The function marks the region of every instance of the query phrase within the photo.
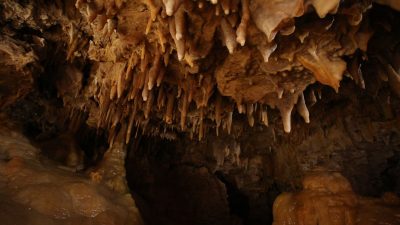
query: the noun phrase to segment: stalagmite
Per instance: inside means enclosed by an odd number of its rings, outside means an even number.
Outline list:
[[[297,106],[297,111],[303,118],[306,123],[310,123],[309,114],[309,112],[305,102],[304,96],[303,92],[299,97],[298,99]]]
[[[223,33],[224,39],[226,46],[227,47],[230,54],[232,54],[235,49],[237,44],[234,30],[232,28],[225,19],[226,18],[222,18],[221,21],[221,28]]]
[[[241,0],[242,8],[242,15],[240,24],[236,31],[236,36],[237,34],[236,41],[242,46],[244,46],[246,41],[247,26],[249,22],[250,18],[249,5],[249,0]],[[266,61],[268,61],[267,59]]]

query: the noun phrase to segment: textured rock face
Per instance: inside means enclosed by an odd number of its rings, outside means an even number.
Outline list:
[[[337,212],[353,224],[379,217],[376,212],[381,211],[389,218],[397,213],[398,205],[393,205],[393,211],[378,208],[377,204],[386,204],[387,200],[364,200],[357,195],[379,196],[386,192],[400,193],[400,134],[400,27],[399,2],[394,0],[206,0],[5,0],[0,2],[0,112],[8,114],[1,120],[16,123],[22,128],[10,128],[13,132],[23,133],[31,142],[21,135],[15,138],[17,152],[4,145],[0,172],[10,181],[2,180],[0,198],[19,209],[20,214],[1,214],[10,224],[19,215],[33,215],[25,218],[41,224],[69,224],[81,219],[83,224],[140,224],[141,220],[134,203],[124,196],[131,190],[147,224],[272,224],[272,204],[280,192],[299,190],[304,176],[322,164],[343,173],[344,192],[335,192],[323,200],[320,209],[326,214],[325,201],[346,205]],[[309,202],[300,192],[283,198],[282,211],[296,202]],[[311,215],[297,223],[316,221],[317,216]],[[28,179],[29,175],[36,178],[47,177],[44,186],[39,179]],[[360,212],[354,216],[351,208],[358,208]],[[323,180],[324,188],[333,186]],[[276,223],[287,223],[281,217]],[[311,189],[312,193],[320,194],[319,190]],[[23,182],[17,188],[13,182]],[[34,209],[34,215],[26,207]]]
[[[86,177],[58,168],[55,164],[39,155],[39,149],[32,146],[28,140],[14,129],[12,130],[3,123],[0,133],[0,177],[0,217],[4,225],[29,224],[61,225],[74,224],[129,224],[134,225],[143,224],[141,217],[134,201],[128,193],[117,194],[101,185],[97,185]]]
[[[350,183],[339,173],[335,172],[321,171],[315,171],[304,178],[303,185],[304,190],[298,193],[286,193],[282,194],[275,200],[274,207],[274,225],[293,224],[315,224],[328,225],[332,224],[339,225],[368,224],[398,224],[400,221],[399,217],[400,212],[397,208],[400,203],[400,199],[395,195],[391,193],[387,193],[380,199],[375,199],[361,198],[352,191]]]

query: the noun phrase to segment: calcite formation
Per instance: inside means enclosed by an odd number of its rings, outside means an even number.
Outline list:
[[[177,0],[159,1],[91,1],[79,0],[48,3],[40,1],[17,2],[5,0],[2,4],[2,48],[4,71],[19,71],[21,84],[16,89],[18,94],[5,90],[3,104],[7,104],[23,96],[29,91],[35,78],[34,68],[42,66],[40,62],[51,57],[57,67],[54,77],[48,78],[66,107],[83,112],[88,115],[87,122],[90,126],[110,130],[110,136],[115,135],[116,130],[124,128],[126,143],[138,132],[157,134],[170,130],[189,133],[201,139],[212,130],[230,132],[234,114],[247,114],[249,125],[268,124],[268,108],[279,109],[285,133],[291,131],[291,117],[295,110],[308,122],[313,117],[308,114],[307,105],[312,104],[303,97],[314,92],[309,86],[317,82],[339,91],[340,82],[346,75],[363,87],[363,74],[365,69],[373,67],[381,73],[389,74],[381,76],[396,90],[399,82],[397,41],[393,38],[390,46],[382,51],[374,52],[367,48],[374,43],[382,44],[386,40],[370,40],[374,35],[378,37],[387,33],[396,36],[397,20],[380,16],[387,11],[373,12],[379,6],[370,1],[331,1],[327,2],[315,0],[277,1],[246,0],[202,1]],[[34,34],[23,37],[17,37],[20,29],[30,29]],[[397,1],[376,1],[394,8],[398,9]],[[392,17],[399,18],[392,10]]]
[[[321,169],[319,171],[315,171],[306,176],[303,181],[303,190],[298,193],[286,193],[282,194],[275,200],[273,212],[274,214],[274,225],[294,224],[313,224],[328,225],[332,224],[339,225],[370,224],[396,224],[400,223],[400,212],[398,208],[400,201],[399,197],[392,193],[387,193],[380,199],[374,199],[357,196],[353,191],[349,182],[340,173]]]
[[[142,224],[141,217],[128,192],[136,188],[144,215],[151,224],[209,224],[262,224],[272,222],[272,217],[265,213],[279,192],[299,190],[300,180],[318,164],[337,163],[345,176],[329,173],[306,179],[303,191],[297,194],[283,194],[275,203],[276,224],[369,224],[372,218],[393,224],[400,222],[391,217],[399,212],[394,195],[389,194],[381,200],[362,199],[358,194],[377,195],[385,191],[399,191],[400,183],[396,177],[399,170],[400,84],[400,4],[397,0],[130,0],[2,0],[0,4],[0,119],[17,125],[1,133],[0,141],[9,139],[23,144],[12,147],[1,144],[0,196],[16,207],[31,207],[40,220],[50,219],[48,224],[68,224],[76,218],[92,223],[111,220],[116,224]],[[49,188],[49,202],[45,203],[36,195],[46,191],[41,180],[33,180],[28,184],[13,178],[31,172],[33,177],[47,177],[44,182]],[[378,210],[388,214],[389,222],[377,215]],[[216,197],[208,202],[204,201],[205,192]],[[169,207],[176,202],[168,196],[176,192],[178,205]],[[160,218],[149,216],[153,206]],[[19,133],[17,138],[5,135],[11,131]],[[183,197],[179,195],[185,188],[190,194]],[[14,148],[26,149],[14,156]],[[189,186],[184,182],[201,177]],[[86,203],[81,195],[92,196]],[[146,145],[153,141],[162,146]],[[164,220],[162,213],[173,217]]]

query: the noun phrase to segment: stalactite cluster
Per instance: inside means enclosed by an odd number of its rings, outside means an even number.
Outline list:
[[[48,6],[58,9],[57,13],[63,15],[54,21],[61,26],[59,37],[49,36],[63,43],[66,65],[62,80],[57,82],[57,91],[65,106],[72,107],[88,114],[87,123],[93,127],[105,129],[110,132],[110,142],[120,129],[124,129],[126,144],[137,132],[159,135],[177,131],[186,132],[200,140],[210,131],[231,133],[232,127],[238,114],[245,114],[250,127],[259,124],[269,125],[269,112],[278,109],[284,131],[288,133],[292,130],[291,115],[297,112],[307,124],[312,118],[307,108],[316,102],[315,92],[319,90],[307,87],[315,83],[332,87],[337,93],[340,89],[340,82],[346,75],[365,89],[364,72],[366,67],[378,70],[377,76],[388,83],[397,95],[399,88],[398,57],[399,53],[398,42],[393,40],[389,49],[368,49],[375,42],[383,43],[387,37],[371,42],[371,38],[383,32],[381,27],[395,31],[396,21],[382,20],[383,25],[374,23],[372,12],[376,4],[368,0],[352,1],[331,1],[327,3],[319,0],[271,1],[252,0],[192,1],[188,0],[100,1],[77,0],[74,4],[58,1]],[[82,86],[82,65],[90,63],[86,83]],[[397,1],[376,1],[397,9]],[[3,5],[7,13],[11,3],[7,0]],[[19,4],[20,10],[29,10],[27,5]],[[14,23],[28,23],[24,17]],[[52,26],[44,22],[35,26]],[[388,63],[387,54],[393,56]],[[12,17],[5,12],[5,19]],[[2,48],[5,53],[10,52]]]
[[[157,134],[173,131],[184,131],[201,140],[209,130],[231,133],[234,114],[246,114],[249,125],[262,124],[268,126],[268,111],[278,108],[285,133],[291,131],[291,117],[295,110],[307,123],[312,119],[307,108],[317,99],[312,89],[306,91],[307,87],[316,82],[330,86],[338,92],[343,76],[348,76],[364,88],[362,63],[369,61],[368,44],[376,29],[370,20],[371,1],[344,2],[334,1],[326,4],[321,1],[236,1],[232,0],[216,1],[160,1],[150,0],[142,2],[106,1],[93,2],[77,1],[75,5],[88,25],[89,33],[82,36],[73,26],[69,28],[69,37],[67,59],[71,59],[71,52],[78,56],[76,49],[86,45],[89,60],[93,61],[88,84],[82,91],[82,95],[93,99],[92,105],[84,104],[81,109],[89,113],[89,121],[94,126],[111,130],[125,129],[125,139],[128,143],[131,136],[141,132]],[[390,66],[386,70],[391,80],[398,80],[399,74]],[[90,36],[89,42],[83,36]],[[74,105],[73,101],[65,103]]]

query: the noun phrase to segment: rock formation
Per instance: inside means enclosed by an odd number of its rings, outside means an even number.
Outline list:
[[[368,210],[374,210],[378,200],[359,200],[358,195],[379,196],[386,192],[400,193],[400,101],[400,2],[395,0],[206,0],[2,0],[0,6],[0,111],[5,129],[18,134],[15,143],[25,143],[14,147],[20,152],[40,151],[27,158],[20,156],[14,159],[5,135],[0,146],[5,153],[0,172],[9,177],[18,176],[8,168],[16,164],[17,170],[31,171],[33,177],[49,174],[48,186],[54,186],[52,194],[74,200],[65,182],[78,182],[104,208],[105,222],[113,220],[115,224],[141,224],[141,218],[131,197],[123,203],[114,203],[111,196],[126,196],[131,192],[147,224],[271,224],[272,204],[279,193],[286,191],[299,191],[303,177],[320,165],[332,165],[346,177],[346,195],[350,193],[348,208],[364,207],[358,215],[362,219],[344,224],[360,224]],[[50,224],[66,223],[76,215],[93,218],[81,224],[97,223],[97,215],[81,215],[74,207],[82,207],[89,211],[92,206],[65,204],[69,217],[62,221],[50,211],[62,206],[43,203],[41,199],[30,199],[36,189],[21,185],[15,191],[5,179],[0,195],[17,207],[30,207]],[[296,202],[308,203],[301,193],[279,198],[275,204],[281,213]],[[320,220],[313,216],[295,220],[299,224]],[[275,224],[287,224],[286,217],[279,213]],[[16,192],[27,189],[29,193],[20,198]],[[108,210],[114,204],[120,205],[122,211]],[[342,192],[333,192],[333,201],[341,196]],[[324,187],[330,186],[328,181],[322,180]],[[40,193],[46,191],[38,184]],[[43,165],[42,159],[52,163]],[[351,215],[349,221],[359,217]]]

